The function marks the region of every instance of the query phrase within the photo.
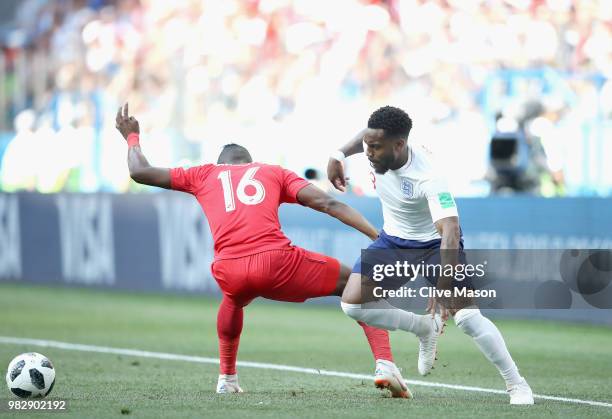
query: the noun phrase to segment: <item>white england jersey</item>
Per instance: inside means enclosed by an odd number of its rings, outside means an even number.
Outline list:
[[[383,175],[373,172],[373,181],[375,189],[381,201],[384,221],[383,229],[389,235],[404,239],[420,241],[427,241],[441,238],[433,224],[441,219],[458,215],[456,204],[445,180],[438,175],[430,162],[431,153],[420,145],[409,146],[409,156],[405,165],[397,170],[389,170]]]

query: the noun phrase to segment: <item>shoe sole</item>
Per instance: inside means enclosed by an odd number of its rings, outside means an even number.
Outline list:
[[[393,398],[398,398],[411,399],[412,395],[410,391],[406,386],[406,390],[397,391],[388,379],[379,379],[375,381],[375,385],[377,389],[384,390],[389,390]]]
[[[233,389],[221,391],[217,390],[216,393],[219,394],[236,394],[245,392],[240,388],[240,387],[237,389]]]
[[[426,376],[430,374],[432,369],[434,369],[435,361],[438,359],[437,342],[440,337],[444,332],[444,330],[446,326],[446,322],[442,322],[442,327],[441,325],[440,330],[437,334],[437,337],[434,352],[434,360],[431,367],[427,372],[423,373],[422,374],[419,370],[419,374],[422,376]]]
[[[437,347],[437,343],[436,341],[436,346],[434,358],[432,365],[427,372],[423,373],[420,370],[419,373],[421,376],[425,376],[429,375],[434,368],[435,364],[435,362],[437,359],[437,353],[438,355]]]
[[[535,403],[533,399],[530,400],[525,402],[517,402],[513,403],[511,400],[510,405],[519,406],[523,406],[534,405]]]

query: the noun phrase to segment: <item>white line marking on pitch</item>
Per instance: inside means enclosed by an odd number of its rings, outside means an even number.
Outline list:
[[[28,345],[86,352],[93,352],[149,358],[191,362],[207,364],[219,364],[219,358],[212,358],[147,351],[79,344],[45,340],[0,336],[0,343],[9,344]],[[369,380],[374,378],[370,375],[334,371],[275,364],[243,361],[238,361],[237,366],[264,369],[296,372],[308,374]],[[457,390],[507,395],[506,391],[493,389],[416,380],[405,380],[408,384]],[[544,395],[533,395],[538,399],[548,400],[612,408],[612,403],[561,397]]]

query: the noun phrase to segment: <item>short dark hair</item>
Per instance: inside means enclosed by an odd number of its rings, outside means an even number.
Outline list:
[[[407,139],[412,126],[412,120],[406,112],[398,108],[390,106],[385,106],[378,109],[372,113],[368,121],[368,128],[375,129],[383,129],[385,138],[398,138]]]
[[[228,144],[224,145],[216,163],[221,164],[235,164],[250,163],[253,161],[251,156],[248,150],[244,147],[240,145],[233,143]]]

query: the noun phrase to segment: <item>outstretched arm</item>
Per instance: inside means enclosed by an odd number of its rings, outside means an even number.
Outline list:
[[[435,226],[441,237],[440,251],[441,255],[441,263],[443,267],[449,265],[455,267],[459,262],[458,254],[460,245],[460,239],[461,233],[457,215],[449,217],[443,218],[435,222]],[[445,277],[440,280],[439,285],[440,288],[450,288],[453,277]]]
[[[327,170],[328,178],[336,189],[343,192],[345,191],[347,177],[345,179],[343,162],[344,158],[356,154],[364,152],[363,145],[363,138],[368,129],[366,128],[358,133],[355,137],[339,149],[339,156],[333,156],[329,158]]]
[[[435,227],[442,238],[440,247],[442,250],[447,249],[451,250],[448,252],[449,258],[448,263],[455,264],[457,263],[456,255],[459,248],[461,233],[459,224],[459,220],[457,216],[453,216],[449,217],[443,218],[435,222]]]
[[[361,232],[373,240],[376,240],[378,236],[377,230],[357,211],[351,207],[335,199],[314,185],[311,184],[302,188],[297,194],[297,200],[303,205],[316,210],[327,214],[352,227]]]
[[[128,143],[128,166],[131,178],[138,183],[170,189],[170,170],[166,168],[160,168],[151,166],[142,152],[139,143],[139,123],[133,116],[129,116],[127,102],[124,107],[120,107],[117,113],[116,120],[116,127]]]
[[[340,151],[342,151],[346,157],[356,154],[364,152],[363,143],[363,139],[366,133],[368,132],[369,128],[365,128],[355,135],[350,141],[340,148]]]
[[[442,238],[440,247],[441,257],[441,266],[451,266],[455,267],[459,262],[459,251],[461,235],[458,216],[451,216],[439,220],[435,222],[435,227]],[[459,304],[453,298],[449,299],[441,298],[440,313],[443,321],[447,320],[450,314],[454,314]],[[442,289],[452,289],[452,285],[453,277],[441,276],[438,281],[437,288]],[[428,307],[432,314],[435,314],[436,304],[430,301],[431,307]]]

